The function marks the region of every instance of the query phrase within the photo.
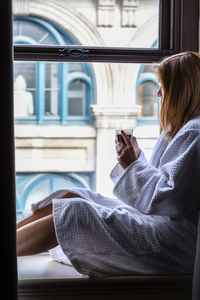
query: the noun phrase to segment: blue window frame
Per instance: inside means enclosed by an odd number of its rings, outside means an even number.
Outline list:
[[[63,62],[59,63],[53,62],[43,62],[15,62],[14,73],[15,90],[14,94],[15,108],[15,119],[16,123],[21,124],[26,123],[42,125],[43,124],[89,124],[93,123],[90,107],[94,100],[94,87],[91,68],[88,63],[71,63]],[[53,45],[74,44],[78,44],[71,36],[57,26],[35,17],[19,16],[14,17],[14,44],[49,44]],[[82,107],[82,113],[75,107]],[[76,91],[80,86],[84,87],[82,90]],[[78,98],[74,97],[77,92]],[[71,92],[71,99],[69,96]],[[70,111],[72,112],[70,116]]]
[[[150,125],[159,124],[160,99],[157,95],[157,91],[159,88],[159,83],[155,74],[148,72],[141,73],[144,69],[144,65],[142,65],[139,74],[138,79],[136,83],[136,103],[142,106],[141,114],[137,119],[137,124],[140,125]]]
[[[137,119],[137,125],[155,125],[159,124],[160,101],[160,97],[157,97],[157,92],[160,86],[155,73],[155,69],[150,65],[141,64],[137,77],[136,84],[136,96],[135,94],[137,104],[141,105],[142,108],[140,116]],[[151,48],[156,48],[157,46],[157,41],[156,41],[152,44]]]
[[[94,173],[44,173],[18,173],[16,176],[16,197],[17,215],[17,219],[19,220],[24,217],[30,214],[31,204],[40,200],[57,190],[62,189],[74,188],[74,187],[94,189]]]

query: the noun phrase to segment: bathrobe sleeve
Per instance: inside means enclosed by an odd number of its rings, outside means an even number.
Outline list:
[[[122,167],[119,163],[117,163],[112,170],[110,174],[110,177],[114,184],[116,184],[120,178],[123,173],[124,173],[124,169]],[[139,160],[143,162],[144,163],[148,162],[147,161],[143,151],[140,148],[140,155],[138,159]]]
[[[140,160],[137,160],[130,165],[125,170],[117,182],[112,193],[119,199],[131,206],[146,214],[167,215],[176,218],[181,216],[193,209],[195,205],[199,205],[200,199],[200,185],[199,181],[200,177],[200,135],[199,130],[183,130],[175,136],[173,140],[171,140],[160,159],[160,164],[157,168],[148,163]]]

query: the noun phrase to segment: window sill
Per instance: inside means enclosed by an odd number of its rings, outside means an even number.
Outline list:
[[[137,120],[137,126],[152,125],[159,125],[159,120],[157,118],[153,117],[138,117]]]
[[[132,299],[137,300],[141,299],[146,300],[161,300],[187,300],[191,299],[192,287],[192,275],[183,275],[171,276],[167,275],[153,276],[126,276],[110,277],[98,279],[91,279],[86,276],[79,273],[71,266],[69,266],[53,261],[47,253],[39,255],[23,257],[18,257],[19,295],[19,300],[32,299],[30,300],[43,299],[51,300],[56,299],[91,299],[99,299],[110,300],[110,296],[116,299]]]

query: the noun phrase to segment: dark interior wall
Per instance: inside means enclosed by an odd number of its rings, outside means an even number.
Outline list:
[[[1,3],[2,7],[0,10],[0,32],[1,40],[0,55],[1,59],[0,70],[0,109],[1,113],[0,122],[0,154],[1,182],[1,192],[0,225],[1,223],[0,232],[0,241],[1,245],[0,249],[1,253],[0,257],[1,283],[3,287],[1,290],[2,293],[6,292],[3,297],[14,300],[17,299],[17,275],[16,252],[16,220],[15,197],[15,181],[14,158],[14,133],[13,110],[13,59],[12,36],[12,0],[8,0]]]

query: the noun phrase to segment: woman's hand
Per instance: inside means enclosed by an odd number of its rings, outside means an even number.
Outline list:
[[[116,145],[117,157],[119,164],[125,169],[133,162],[138,159],[138,158],[140,154],[140,150],[137,141],[135,137],[132,138],[132,143],[124,131],[122,129],[121,133],[124,139],[125,143],[126,144],[121,143],[117,143]]]

